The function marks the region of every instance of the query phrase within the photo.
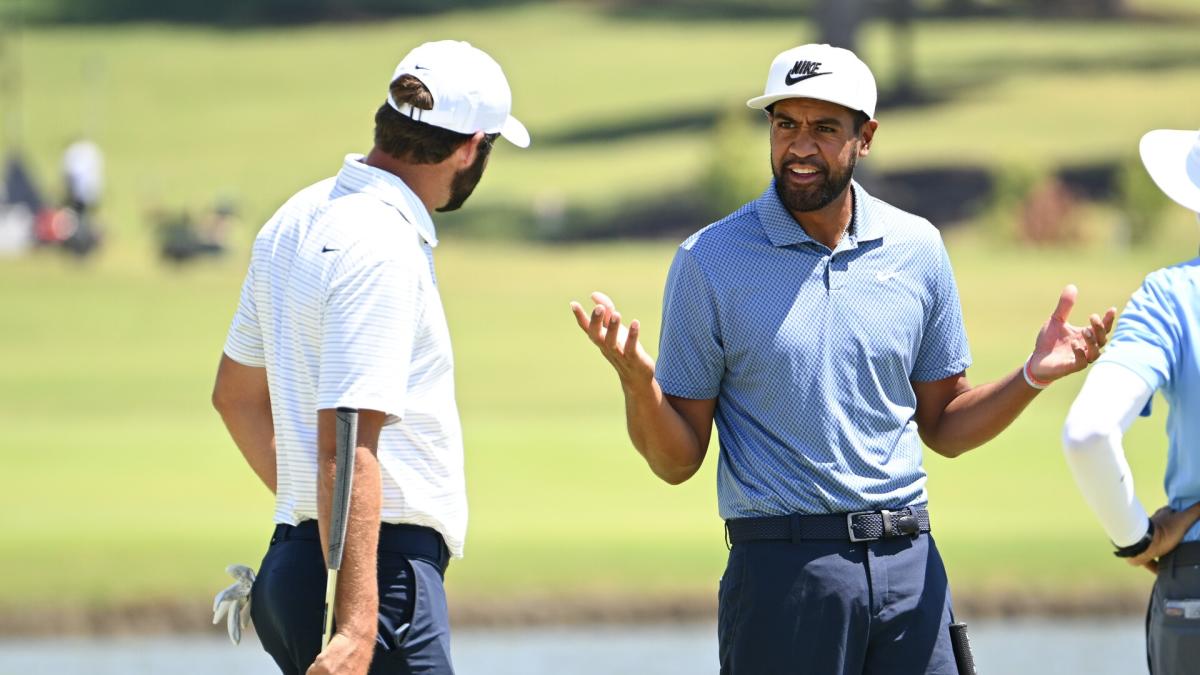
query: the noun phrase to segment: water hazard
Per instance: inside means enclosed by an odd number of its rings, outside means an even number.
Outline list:
[[[702,675],[717,672],[715,627],[709,624],[669,625],[457,630],[454,637],[454,658],[459,675]],[[175,675],[257,675],[277,672],[252,635],[236,648],[216,633],[210,636],[92,639],[0,639],[0,675],[122,675],[171,673]],[[977,669],[985,675],[1053,673],[1057,674],[1126,675],[1146,672],[1142,621],[1136,617],[1117,620],[1041,619],[971,622],[970,631]]]

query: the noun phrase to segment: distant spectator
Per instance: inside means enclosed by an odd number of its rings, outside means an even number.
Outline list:
[[[99,202],[103,188],[103,156],[99,148],[94,142],[80,138],[69,145],[63,155],[63,173],[66,189],[67,205],[84,215],[94,208]]]
[[[63,153],[62,168],[66,194],[63,208],[47,210],[38,215],[34,238],[41,244],[56,245],[80,258],[87,256],[101,244],[101,229],[94,216],[103,188],[103,157],[99,148],[94,142],[81,138],[71,143]]]
[[[8,204],[23,204],[30,213],[36,214],[44,208],[44,203],[40,193],[35,185],[21,154],[16,152],[10,152],[6,158],[5,169],[3,201]]]
[[[4,179],[0,187],[0,255],[12,256],[22,254],[33,245],[35,216],[42,209],[42,201],[19,153],[11,151],[5,159]]]
[[[151,216],[157,231],[162,258],[174,263],[182,263],[201,256],[220,256],[226,252],[229,233],[236,223],[236,208],[231,201],[222,199],[197,223],[187,211],[174,212],[156,211]]]

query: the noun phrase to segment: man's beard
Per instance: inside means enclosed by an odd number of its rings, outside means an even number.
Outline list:
[[[796,160],[785,163],[782,167],[773,167],[776,184],[776,190],[781,202],[791,212],[808,212],[820,210],[828,205],[843,192],[850,181],[857,161],[857,151],[851,153],[849,163],[843,172],[833,173],[818,159],[804,161]],[[815,168],[823,175],[824,180],[806,188],[792,185],[786,178],[791,166],[798,164]]]
[[[489,152],[484,151],[482,144],[474,163],[465,169],[458,171],[452,179],[450,196],[446,204],[435,209],[438,212],[446,212],[458,210],[465,202],[480,181],[486,165]]]

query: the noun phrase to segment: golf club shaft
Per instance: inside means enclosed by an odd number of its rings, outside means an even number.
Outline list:
[[[334,569],[329,569],[328,571],[326,591],[322,622],[322,636],[321,645],[322,649],[327,646],[332,636],[333,616],[333,609],[336,597],[336,591],[338,570]]]
[[[341,564],[348,520],[354,470],[354,461],[357,444],[357,409],[337,408],[335,415],[335,472],[331,501],[328,546],[328,571],[321,648],[325,648],[332,636],[338,572]]]

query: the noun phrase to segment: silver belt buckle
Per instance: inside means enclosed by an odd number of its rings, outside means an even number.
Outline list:
[[[855,543],[874,540],[877,538],[871,537],[857,537],[853,525],[853,521],[856,516],[871,515],[877,513],[874,511],[860,511],[848,513],[846,517],[847,525],[847,530],[850,542]]]

